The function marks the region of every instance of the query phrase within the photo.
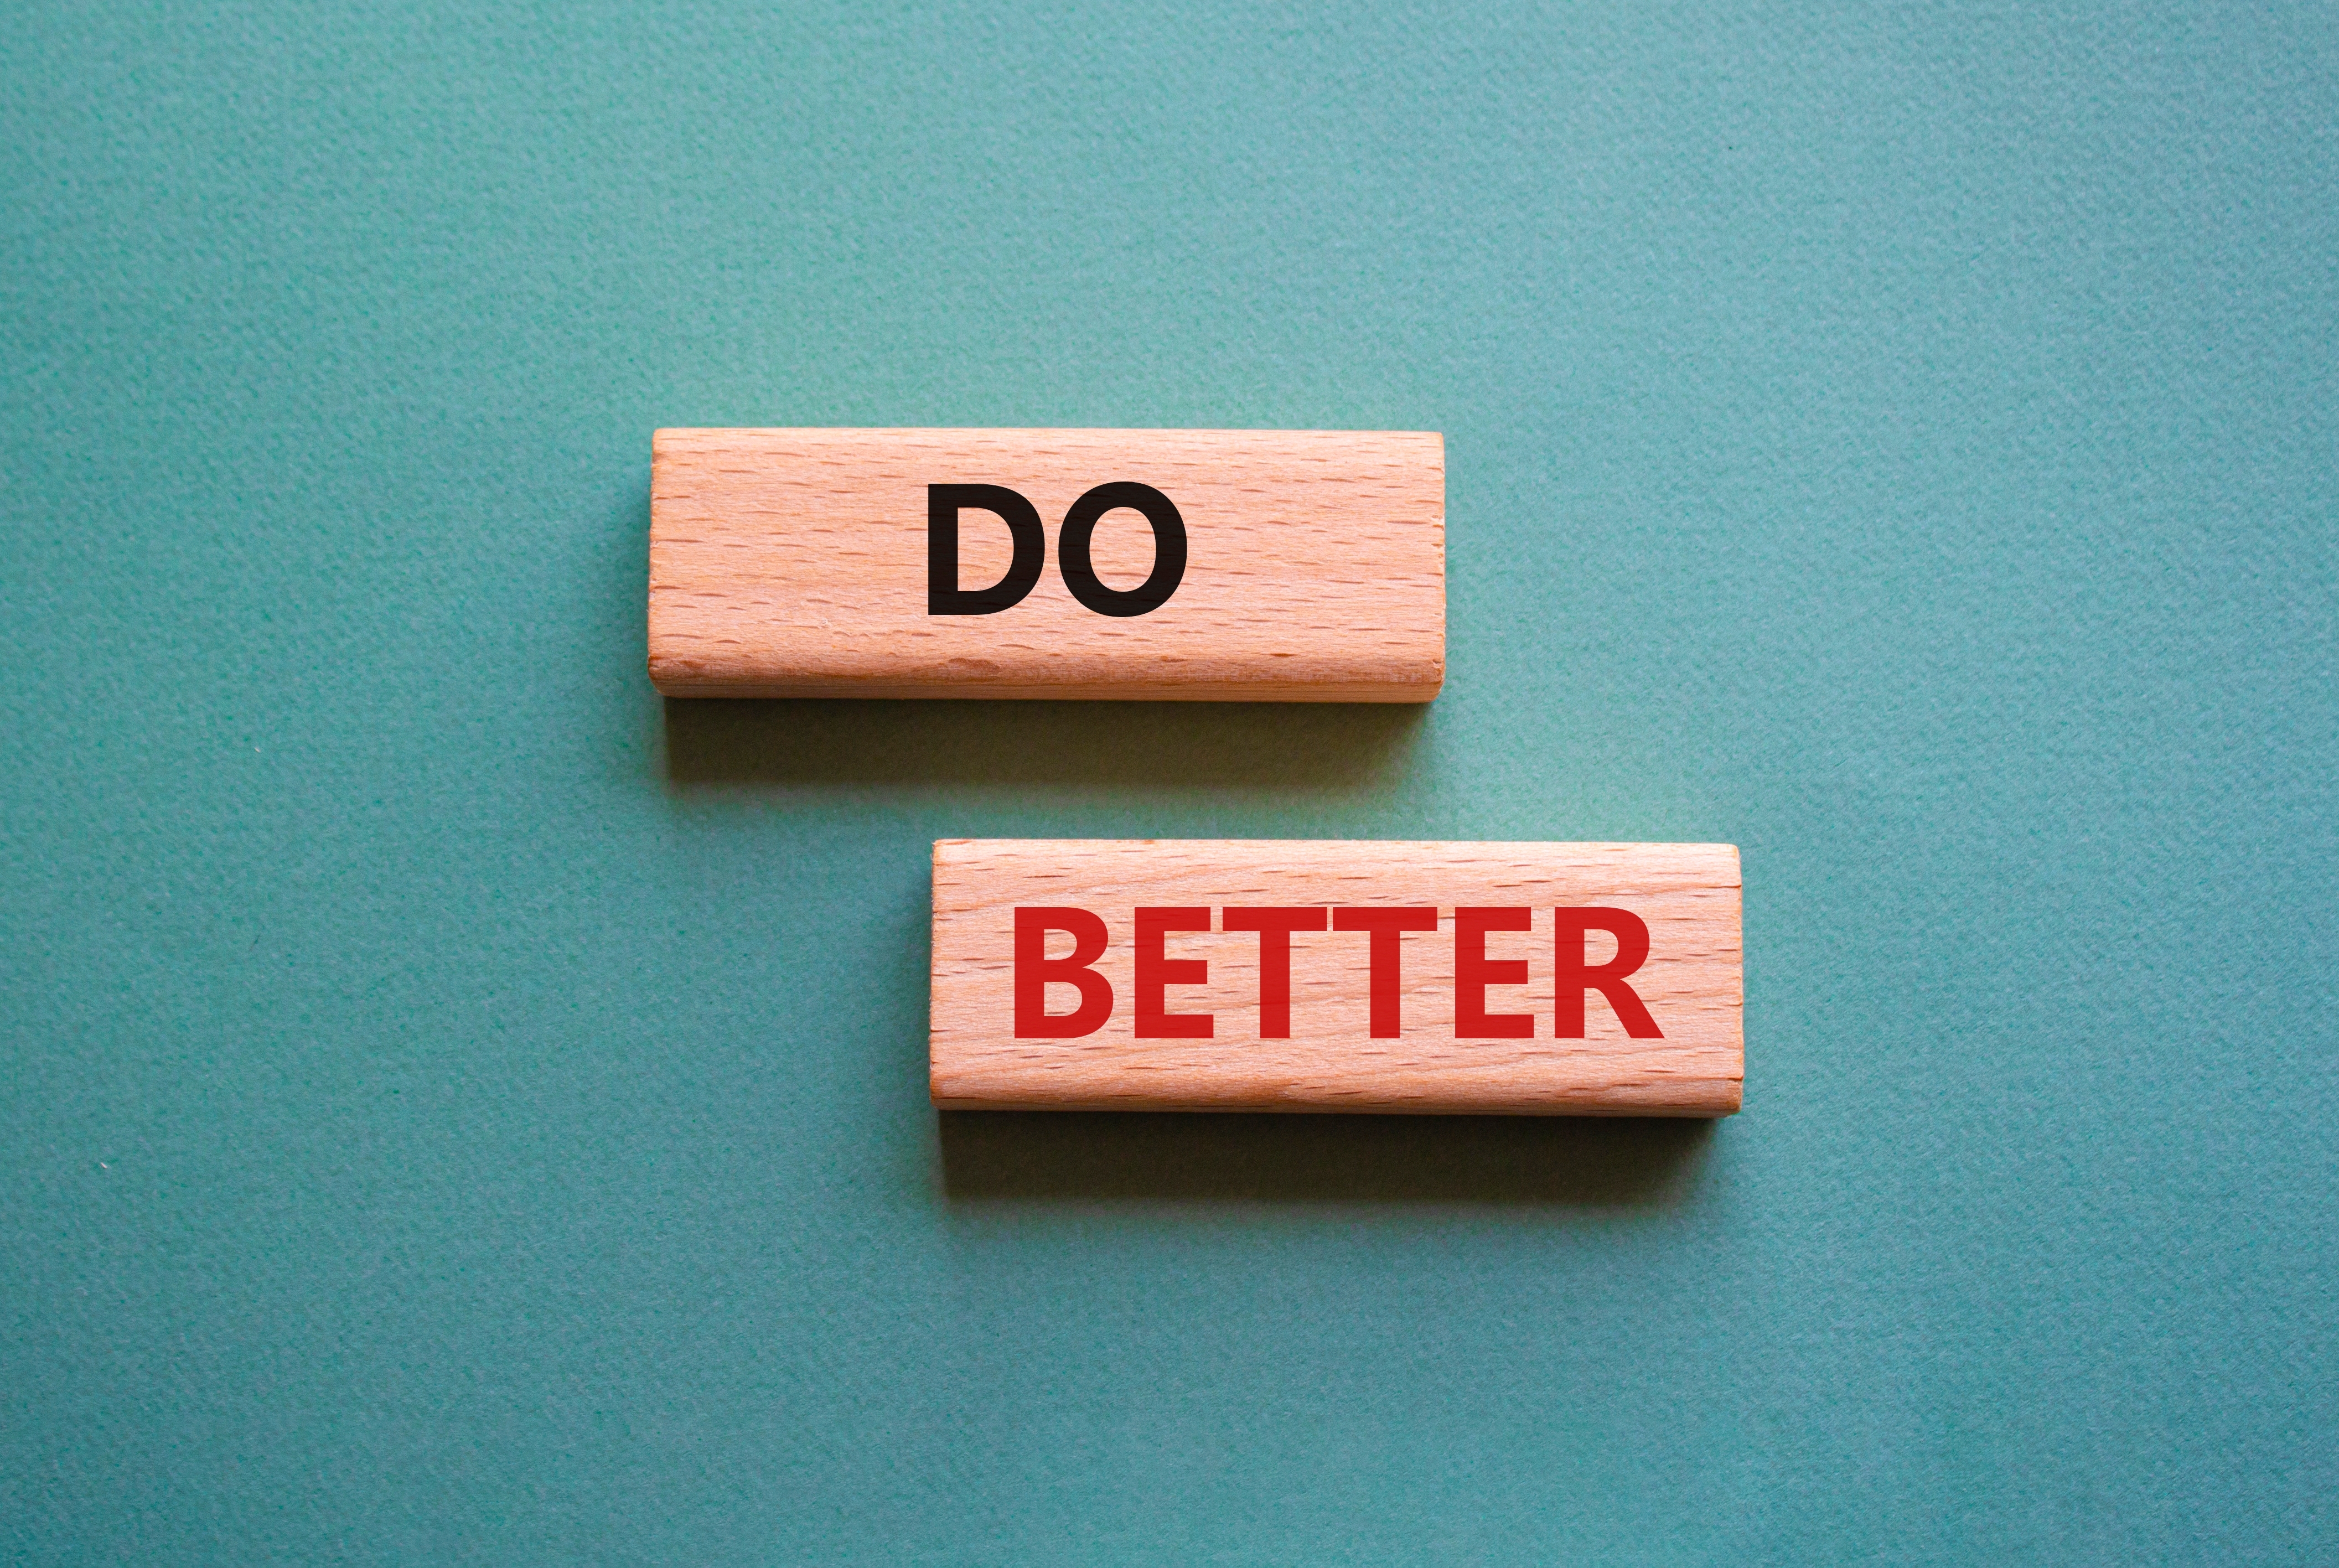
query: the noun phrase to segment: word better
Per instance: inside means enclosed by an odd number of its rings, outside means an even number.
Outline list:
[[[1357,932],[1368,938],[1370,1037],[1400,1038],[1400,972],[1404,933],[1437,931],[1441,918],[1436,907],[1341,906],[1226,907],[1217,930],[1258,933],[1259,1039],[1290,1039],[1292,932]],[[1112,1017],[1117,1001],[1110,980],[1093,967],[1108,950],[1109,937],[1103,918],[1081,907],[1017,907],[1014,912],[1013,967],[1014,1033],[1020,1039],[1070,1039],[1093,1034]],[[1650,933],[1642,917],[1619,907],[1556,907],[1554,1039],[1584,1039],[1586,993],[1599,991],[1633,1040],[1664,1038],[1628,979],[1649,957]],[[1137,907],[1133,912],[1133,1034],[1140,1039],[1214,1039],[1213,1014],[1168,1011],[1167,987],[1208,984],[1207,960],[1170,958],[1165,942],[1170,932],[1213,931],[1210,907]],[[1527,961],[1490,959],[1485,951],[1487,932],[1532,930],[1534,911],[1524,906],[1457,907],[1453,927],[1454,1032],[1456,1039],[1534,1038],[1535,1014],[1486,1011],[1486,987],[1528,983]],[[1604,964],[1586,962],[1585,937],[1594,930],[1613,935],[1617,952]],[[1047,1011],[1049,983],[1070,984],[1078,991],[1079,1004],[1068,1014]],[[1046,956],[1051,932],[1069,932],[1075,945],[1067,956]]]

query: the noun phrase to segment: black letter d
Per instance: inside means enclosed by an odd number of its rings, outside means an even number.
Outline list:
[[[1044,564],[1045,538],[1041,519],[1030,501],[1010,488],[980,484],[929,484],[929,615],[982,615],[1001,612],[1019,603],[1036,586]],[[959,513],[962,507],[992,511],[1006,521],[1013,541],[1012,559],[1005,575],[989,588],[964,591],[958,587]]]

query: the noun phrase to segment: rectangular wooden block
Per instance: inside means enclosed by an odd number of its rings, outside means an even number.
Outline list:
[[[654,438],[648,613],[649,669],[657,690],[673,696],[1036,697],[1425,702],[1438,694],[1445,670],[1443,439],[1437,434],[1283,430],[660,429]],[[955,518],[956,562],[934,558],[950,532]],[[1165,500],[1174,521],[1139,508]]]
[[[933,1103],[946,1109],[1173,1109],[1722,1116],[1740,1109],[1742,1070],[1740,857],[1734,845],[1532,843],[943,840],[934,845],[930,1070]]]

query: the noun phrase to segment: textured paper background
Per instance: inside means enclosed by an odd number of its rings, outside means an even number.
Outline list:
[[[2339,1558],[2339,1090],[2334,1083],[2339,612],[2339,30],[2324,6],[1339,8],[123,5],[14,8],[0,40],[0,1554],[28,1562],[2137,1562]],[[933,1118],[923,1103],[927,843],[933,836],[1135,834],[1725,840],[1746,851],[1748,1109],[1723,1127]],[[1435,429],[1450,463],[1451,679],[1431,711],[660,705],[641,670],[648,433],[657,424],[883,424]]]

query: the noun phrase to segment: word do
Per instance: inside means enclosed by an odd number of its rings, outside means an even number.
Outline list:
[[[1147,614],[1167,601],[1180,584],[1187,566],[1188,542],[1182,517],[1168,497],[1146,484],[1124,481],[1099,485],[1080,497],[1066,513],[1058,536],[1058,567],[1068,591],[1086,608],[1101,615],[1126,618]],[[1041,518],[1030,501],[1011,488],[982,484],[930,484],[929,488],[928,610],[929,615],[987,615],[1007,610],[1021,601],[1038,583],[1044,565],[1045,539]],[[1106,513],[1125,507],[1145,516],[1154,534],[1155,561],[1150,576],[1137,588],[1118,591],[1101,583],[1092,567],[1091,550],[1095,526]],[[992,512],[1006,522],[1014,544],[1011,564],[1002,578],[987,588],[966,590],[958,586],[960,510],[968,508]]]
[[[1370,1037],[1398,1039],[1403,934],[1438,930],[1441,916],[1436,907],[1341,906],[1229,907],[1220,910],[1218,931],[1258,932],[1259,1038],[1290,1039],[1292,932],[1361,932],[1368,937]],[[1094,968],[1110,945],[1105,922],[1093,912],[1071,906],[1015,908],[1012,981],[1015,1037],[1066,1040],[1095,1033],[1112,1017],[1117,1001],[1110,980]],[[1558,907],[1556,911],[1553,1039],[1584,1039],[1586,992],[1599,991],[1633,1040],[1664,1038],[1628,979],[1645,963],[1651,944],[1647,924],[1636,914],[1617,907]],[[1208,984],[1208,961],[1168,957],[1165,940],[1170,932],[1213,930],[1209,906],[1134,908],[1133,1034],[1138,1039],[1213,1039],[1213,1014],[1168,1011],[1167,987]],[[1453,928],[1454,1032],[1456,1039],[1533,1038],[1535,1014],[1486,1011],[1486,986],[1526,984],[1528,962],[1487,958],[1485,933],[1532,930],[1534,912],[1527,907],[1463,907],[1456,909]],[[1052,981],[1075,987],[1080,1002],[1069,1014],[1047,1012],[1047,986]],[[1585,937],[1594,930],[1614,937],[1617,952],[1604,964],[1586,962]],[[1045,956],[1050,932],[1070,932],[1074,950],[1061,958]]]

